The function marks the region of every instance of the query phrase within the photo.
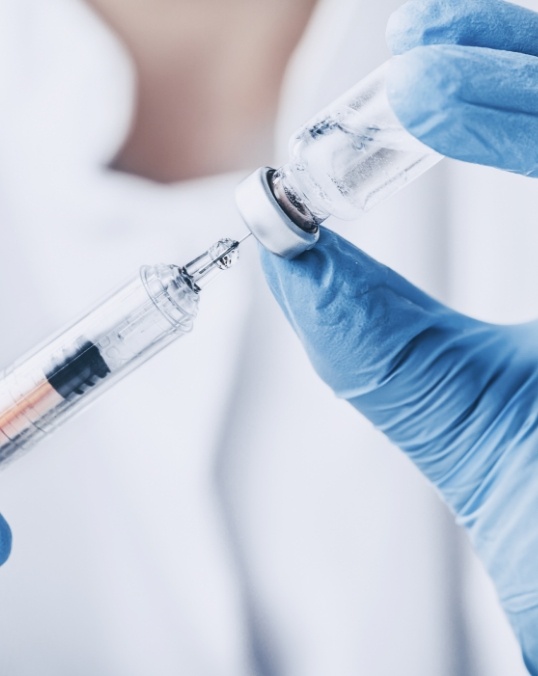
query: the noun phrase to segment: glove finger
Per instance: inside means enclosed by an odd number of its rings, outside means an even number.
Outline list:
[[[394,60],[388,74],[387,89],[390,103],[401,122],[415,137],[444,155],[461,160],[494,167],[530,176],[538,177],[538,58],[530,56],[481,48],[437,45],[429,47],[419,47]]]
[[[12,541],[12,536],[11,531],[7,523],[0,514],[0,565],[2,565],[8,558],[11,551]]]
[[[538,14],[525,8],[499,0],[410,0],[390,16],[387,28],[387,40],[389,47],[394,54],[401,54],[420,45],[447,44],[454,44],[483,47],[522,53],[538,56]]]
[[[262,252],[263,266],[269,285],[302,342],[316,371],[338,396],[347,399],[395,443],[407,452],[423,472],[444,491],[447,500],[459,514],[487,469],[483,464],[496,462],[494,454],[486,460],[469,450],[493,423],[505,402],[521,385],[520,371],[505,367],[511,356],[508,341],[502,331],[454,312],[429,297],[391,270],[379,264],[333,233],[323,231],[318,246],[290,262]],[[506,371],[502,397],[489,386]],[[456,484],[452,479],[456,465],[458,469]]]

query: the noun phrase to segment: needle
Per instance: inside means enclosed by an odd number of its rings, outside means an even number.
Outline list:
[[[252,235],[252,233],[250,230],[243,238],[238,241],[238,245],[242,244],[244,241]]]

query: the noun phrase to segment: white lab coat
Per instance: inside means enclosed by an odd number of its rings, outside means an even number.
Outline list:
[[[0,571],[0,674],[12,676],[177,676],[357,676],[467,676],[524,675],[517,646],[497,604],[491,585],[433,490],[405,458],[317,379],[293,334],[265,289],[251,241],[240,265],[205,292],[195,332],[163,352],[0,476],[0,507],[13,527],[16,542],[10,563]],[[5,364],[92,303],[144,263],[186,261],[223,235],[238,236],[244,231],[233,206],[234,175],[165,187],[105,170],[126,133],[133,106],[133,71],[120,45],[80,0],[0,0],[0,267],[1,355]],[[432,293],[463,310],[491,320],[516,321],[536,315],[534,258],[538,235],[531,217],[535,186],[532,180],[447,162],[359,223],[334,227]],[[291,65],[283,92],[276,159],[285,158],[285,140],[298,124],[388,56],[381,35],[395,0],[373,5],[360,0],[323,0]]]

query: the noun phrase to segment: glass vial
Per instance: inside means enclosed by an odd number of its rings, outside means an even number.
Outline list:
[[[391,108],[386,89],[386,77],[390,62],[386,62],[298,130],[290,142],[290,159],[287,164],[267,174],[267,179],[276,204],[295,224],[307,232],[311,232],[331,215],[343,219],[352,219],[367,211],[415,179],[442,159],[440,155],[417,140],[402,125]],[[250,176],[238,190],[238,206],[254,235],[259,236],[258,218],[254,217],[248,192],[257,192],[253,182],[249,185]],[[258,237],[267,248],[282,255],[288,255],[276,249],[270,238]],[[268,228],[262,227],[263,235]]]

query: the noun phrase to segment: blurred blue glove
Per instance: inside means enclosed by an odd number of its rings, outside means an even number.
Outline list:
[[[449,310],[333,233],[323,229],[318,247],[290,261],[262,251],[262,262],[271,289],[305,347],[317,372],[338,396],[348,400],[395,443],[403,449],[440,492],[457,517],[457,521],[468,529],[471,540],[494,580],[502,604],[521,643],[526,663],[532,674],[538,674],[538,323],[510,327],[487,325]]]
[[[461,160],[492,166],[538,178],[538,14],[501,0],[411,0],[391,16],[387,31],[388,44],[394,54],[403,55],[392,64],[388,79],[389,100],[399,119],[414,136],[444,155]]]
[[[7,560],[11,550],[12,538],[10,529],[8,525],[0,514],[0,566]]]

